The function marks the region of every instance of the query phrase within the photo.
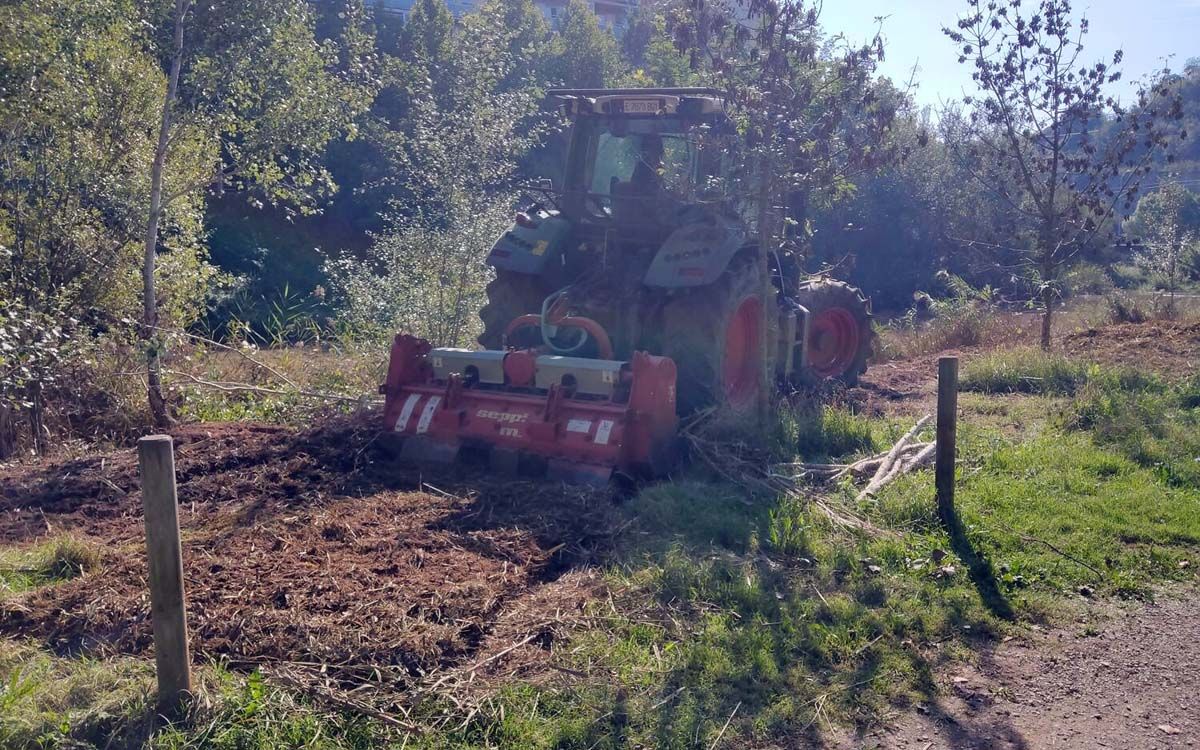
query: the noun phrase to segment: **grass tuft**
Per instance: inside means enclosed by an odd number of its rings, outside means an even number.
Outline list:
[[[1152,469],[1167,485],[1200,488],[1200,378],[1194,377],[1167,388],[1129,389],[1110,379],[1096,379],[1085,386],[1067,408],[1064,425],[1071,430],[1089,430],[1098,444],[1112,447],[1137,464]]]
[[[0,551],[0,592],[15,593],[75,578],[98,569],[102,563],[101,553],[97,547],[71,536],[64,536],[30,548],[7,548]]]
[[[995,351],[970,360],[965,364],[960,384],[963,389],[991,394],[1004,394],[1015,393],[1063,396],[1072,396],[1089,382],[1102,382],[1124,390],[1148,390],[1163,389],[1163,384],[1154,376],[1127,368],[1108,368],[1076,361],[1062,354],[1049,352],[1033,347],[1021,347],[1000,351]]]
[[[844,408],[826,405],[816,409],[800,409],[788,415],[792,436],[793,452],[806,459],[817,457],[837,458],[857,453],[872,452],[877,448],[871,420],[863,416],[855,414]]]

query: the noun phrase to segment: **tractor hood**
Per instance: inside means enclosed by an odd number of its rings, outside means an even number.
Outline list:
[[[682,225],[670,234],[657,252],[644,278],[644,284],[651,287],[668,288],[703,286],[714,283],[725,270],[733,256],[747,243],[745,227],[735,219],[706,211],[700,219]]]
[[[487,264],[498,269],[536,276],[541,274],[551,260],[560,257],[572,231],[572,222],[555,211],[543,211],[530,214],[527,224],[514,223],[495,243],[486,259]]]

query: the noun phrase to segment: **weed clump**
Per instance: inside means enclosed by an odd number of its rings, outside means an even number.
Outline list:
[[[835,457],[874,451],[876,444],[870,420],[864,416],[855,414],[846,409],[826,405],[817,409],[799,410],[791,414],[794,450],[798,455],[806,457],[824,456]]]
[[[999,393],[1017,393],[1051,395],[1071,395],[1087,381],[1087,366],[1073,361],[1061,354],[1048,353],[1033,347],[1024,347],[1005,351],[993,352],[967,361],[960,382],[962,389],[992,394]]]
[[[1003,351],[993,352],[966,362],[960,382],[962,389],[992,394],[1015,393],[1055,396],[1074,396],[1088,383],[1104,383],[1112,387],[1127,390],[1162,390],[1163,384],[1154,376],[1128,368],[1108,368],[1093,364],[1078,362],[1062,354],[1046,352],[1034,347],[1022,347]]]
[[[0,591],[19,592],[75,578],[99,569],[102,563],[100,551],[95,547],[74,537],[66,536],[32,548],[5,550],[0,556]]]
[[[54,542],[45,558],[45,569],[50,579],[57,580],[67,580],[81,576],[100,567],[101,557],[98,549],[72,537],[65,537]]]

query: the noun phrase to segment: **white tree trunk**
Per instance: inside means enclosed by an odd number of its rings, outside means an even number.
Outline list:
[[[163,105],[158,139],[151,168],[151,183],[142,272],[143,288],[143,337],[147,342],[147,393],[149,405],[156,427],[167,427],[171,421],[162,389],[161,354],[158,342],[158,311],[155,278],[157,243],[160,222],[163,211],[163,177],[173,121],[173,110],[177,98],[183,51],[185,18],[192,0],[176,0],[174,19],[174,41],[167,90]]]

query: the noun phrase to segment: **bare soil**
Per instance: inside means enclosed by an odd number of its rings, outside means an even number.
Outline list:
[[[182,427],[175,431],[186,584],[193,649],[198,655],[251,662],[277,660],[395,665],[416,677],[473,659],[541,629],[536,645],[549,646],[554,623],[601,594],[601,584],[587,564],[609,543],[612,507],[606,496],[545,484],[462,480],[444,484],[399,466],[366,417],[305,432],[257,424],[210,424]],[[143,653],[151,646],[136,451],[127,449],[70,461],[0,468],[0,539],[13,544],[69,532],[102,546],[105,558],[101,571],[0,602],[0,633],[39,638],[58,651]]]
[[[1188,375],[1200,371],[1200,322],[1164,321],[1153,321],[1139,324],[1129,323],[1089,329],[1067,335],[1062,345],[1071,356],[1106,364],[1133,367],[1150,371],[1169,377]]]
[[[853,747],[976,750],[1021,750],[1037,748],[1092,749],[1097,748],[1161,750],[1193,747],[1200,742],[1200,599],[1194,589],[1161,595],[1157,603],[1120,608],[1098,603],[1074,627],[1033,632],[1030,636],[1005,642],[978,653],[978,661],[941,676],[939,697],[912,713],[892,718],[874,731],[848,744]]]

